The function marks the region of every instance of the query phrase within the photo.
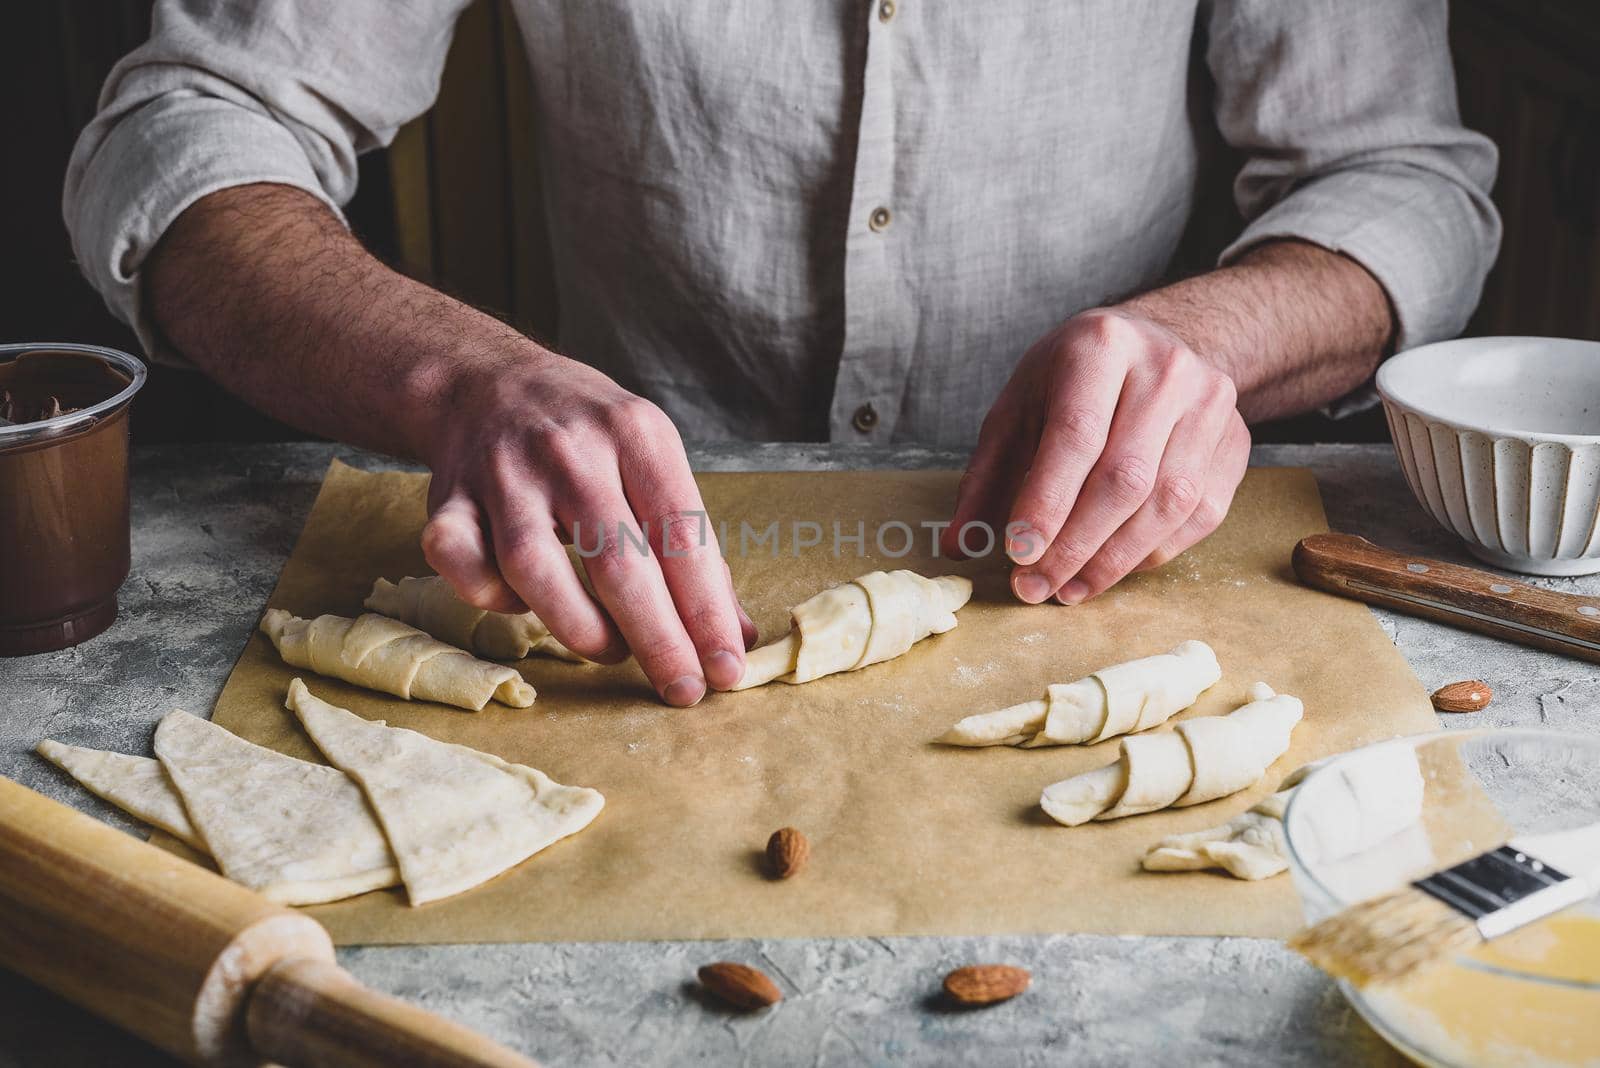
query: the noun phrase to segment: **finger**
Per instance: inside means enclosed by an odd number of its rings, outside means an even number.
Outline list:
[[[745,673],[744,643],[738,603],[732,593],[719,545],[673,424],[655,406],[641,401],[626,418],[634,425],[619,428],[619,466],[624,492],[635,516],[642,518],[677,616],[694,647],[706,682],[718,690],[731,689]]]
[[[740,623],[741,635],[744,644],[744,648],[747,652],[756,645],[759,639],[759,633],[758,629],[739,600],[735,591],[730,567],[724,558],[723,569],[730,597],[734,598]]]
[[[941,534],[940,550],[943,555],[958,559],[968,557],[968,550],[985,544],[990,540],[974,532],[963,538],[963,531],[971,524],[986,524],[1000,536],[999,530],[1024,473],[1030,443],[1024,436],[1024,428],[1008,407],[998,402],[985,424],[968,465],[958,485],[956,502],[950,524]]]
[[[1074,346],[1074,362],[1062,369],[1046,403],[1046,414],[1037,450],[1010,513],[1008,529],[1014,531],[1017,544],[1011,559],[1024,566],[1036,564],[1058,537],[1076,505],[1087,480],[1106,447],[1125,382],[1125,361],[1116,355],[1116,345],[1126,343],[1122,333],[1127,327],[1119,318],[1098,319],[1067,336],[1062,343]]]
[[[1111,535],[1089,561],[1057,592],[1057,601],[1071,606],[1098,595],[1119,581],[1185,525],[1202,502],[1207,488],[1207,469],[1224,435],[1231,410],[1214,403],[1200,406],[1179,420],[1173,429],[1159,466],[1152,492],[1143,505]]]
[[[1235,418],[1218,445],[1210,465],[1205,492],[1201,502],[1182,527],[1157,547],[1141,564],[1138,570],[1148,570],[1166,563],[1214,532],[1224,519],[1248,465],[1251,441],[1248,429],[1242,419]]]
[[[463,601],[482,609],[501,612],[523,612],[528,608],[500,574],[484,532],[482,517],[476,504],[463,488],[450,492],[438,506],[433,508],[421,536],[421,546],[426,560],[436,573],[445,578]]]
[[[558,518],[566,527],[599,599],[657,692],[670,704],[687,708],[705,696],[705,680],[695,647],[683,625],[657,559],[636,520],[617,476],[602,476],[570,493],[557,507]]]
[[[1012,578],[1012,589],[1021,600],[1036,604],[1061,588],[1097,553],[1106,540],[1144,504],[1153,488],[1155,476],[1173,427],[1182,413],[1177,392],[1126,389],[1120,398],[1103,451],[1089,472],[1060,531],[1033,565],[1017,569]]]
[[[604,663],[618,662],[627,656],[624,639],[583,585],[555,531],[555,523],[541,495],[530,487],[500,486],[486,496],[495,553],[502,575],[519,596],[564,645],[586,658]]]

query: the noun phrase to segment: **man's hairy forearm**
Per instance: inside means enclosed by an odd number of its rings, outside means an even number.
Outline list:
[[[1229,266],[1144,294],[1120,306],[1166,327],[1234,380],[1239,396],[1238,409],[1251,422],[1300,413],[1330,401],[1366,382],[1392,342],[1393,313],[1383,289],[1363,267],[1346,257],[1311,244],[1287,241],[1260,245]]]
[[[264,411],[305,430],[400,455],[419,457],[430,430],[444,413],[454,383],[465,369],[547,354],[505,324],[386,267],[366,251],[325,206],[303,191],[280,185],[255,184],[227,189],[202,198],[175,221],[144,266],[146,306],[168,343],[222,385]]]
[[[591,659],[614,662],[630,650],[657,691],[672,705],[691,706],[711,687],[728,690],[741,679],[756,629],[742,614],[714,539],[661,556],[615,550],[632,538],[660,543],[660,517],[706,514],[677,431],[662,411],[592,368],[561,358],[494,319],[383,267],[313,197],[282,186],[255,185],[219,192],[197,202],[176,221],[146,265],[149,308],[169,340],[222,384],[265,410],[313,431],[421,459],[430,466],[429,519],[419,539],[426,560],[470,604],[500,612],[535,611],[564,645]],[[573,570],[559,537],[580,529],[616,532],[604,540],[614,550],[584,561],[588,587]]]

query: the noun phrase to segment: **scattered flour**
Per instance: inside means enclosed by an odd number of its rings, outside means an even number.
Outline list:
[[[995,669],[995,665],[989,664],[978,666],[963,664],[958,664],[955,671],[955,680],[958,685],[969,687],[980,686]]]

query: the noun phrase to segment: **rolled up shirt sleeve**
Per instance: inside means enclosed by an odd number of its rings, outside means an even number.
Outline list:
[[[1501,223],[1488,195],[1498,165],[1494,143],[1461,126],[1446,32],[1447,0],[1214,0],[1207,21],[1207,61],[1216,85],[1216,119],[1224,138],[1247,157],[1235,184],[1235,199],[1248,225],[1219,258],[1224,264],[1268,239],[1299,239],[1345,254],[1366,268],[1386,290],[1397,319],[1397,350],[1453,336],[1466,325],[1498,249]]]
[[[399,127],[427,109],[435,98],[456,17],[466,1],[343,0],[336,4],[297,0],[231,0],[201,4],[159,0],[153,9],[151,38],[114,67],[102,91],[97,115],[79,137],[68,165],[62,210],[80,268],[117,316],[134,327],[147,353],[166,362],[184,362],[163,346],[142,305],[139,274],[146,257],[177,216],[201,197],[228,187],[261,182],[291,185],[314,195],[336,212],[355,192],[358,153],[390,143]]]

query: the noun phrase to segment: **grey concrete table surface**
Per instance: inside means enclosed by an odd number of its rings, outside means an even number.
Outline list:
[[[341,962],[363,981],[465,1023],[550,1065],[630,1063],[844,1063],[1122,1064],[1138,1061],[1241,1065],[1402,1063],[1349,1008],[1329,981],[1274,941],[1236,938],[1166,938],[1063,935],[352,948],[339,951]],[[121,593],[121,618],[107,633],[71,651],[0,662],[0,773],[132,831],[137,828],[30,753],[42,737],[128,752],[148,753],[153,724],[172,707],[208,712],[275,581],[333,455],[367,467],[396,466],[385,459],[328,444],[154,447],[135,452],[132,573]],[[1600,731],[1593,706],[1600,683],[1590,665],[1381,611],[1379,620],[1429,689],[1461,677],[1483,677],[1497,690],[1494,704],[1470,722]],[[1256,464],[1309,466],[1319,479],[1332,526],[1402,549],[1469,562],[1457,543],[1424,515],[1408,492],[1388,446],[1267,446],[1254,451]],[[165,1065],[169,1059],[7,972],[0,972],[0,1066]],[[963,457],[924,449],[786,445],[691,446],[691,457],[700,470],[957,467]],[[1034,971],[1034,987],[1024,998],[980,1012],[943,1012],[934,996],[943,972],[964,962],[1013,961]],[[694,996],[695,967],[716,958],[750,961],[772,974],[787,996],[777,1008],[749,1017],[727,1015]],[[1600,579],[1536,580],[1555,588],[1600,594]]]

